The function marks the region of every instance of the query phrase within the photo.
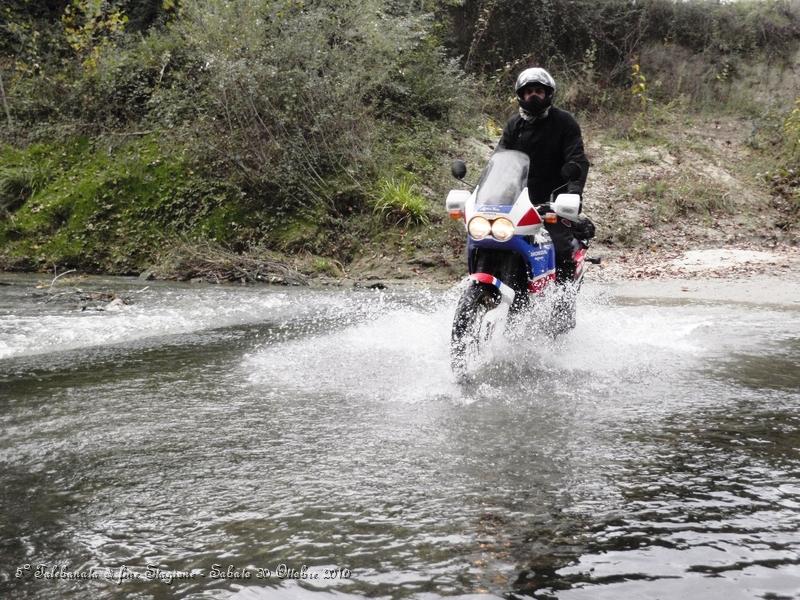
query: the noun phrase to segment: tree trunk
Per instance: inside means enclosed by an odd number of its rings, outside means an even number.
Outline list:
[[[4,88],[2,76],[2,72],[0,70],[0,98],[2,98],[2,102],[7,118],[9,127],[13,126],[12,125],[12,120],[10,110],[8,105]]]
[[[490,20],[497,0],[485,0],[479,5],[478,18],[475,27],[471,43],[465,61],[464,68],[467,72],[471,68],[474,54],[478,51],[481,42],[488,29]]]

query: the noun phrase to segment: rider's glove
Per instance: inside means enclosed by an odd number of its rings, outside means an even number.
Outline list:
[[[566,192],[572,194],[577,194],[582,195],[582,187],[580,182],[575,181],[571,181],[567,183]]]
[[[573,224],[573,231],[576,238],[586,241],[593,238],[595,235],[595,227],[592,221],[587,216],[580,216]]]

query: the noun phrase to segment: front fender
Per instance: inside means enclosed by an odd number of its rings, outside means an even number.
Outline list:
[[[501,295],[502,302],[509,305],[512,303],[517,293],[510,287],[489,273],[473,273],[468,276],[468,279],[482,284],[492,285],[497,288]]]

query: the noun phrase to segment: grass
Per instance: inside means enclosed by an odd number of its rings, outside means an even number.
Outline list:
[[[344,273],[340,266],[331,259],[320,257],[315,257],[310,265],[313,272],[319,275],[324,275],[332,277],[342,277]]]
[[[627,194],[631,200],[650,204],[652,208],[655,221],[666,221],[676,218],[693,216],[710,217],[717,213],[731,213],[732,205],[728,191],[720,188],[718,184],[712,180],[684,170],[676,173],[661,175],[651,178]]]
[[[162,147],[154,137],[144,136],[110,150],[81,139],[24,149],[0,148],[0,184],[7,208],[0,218],[0,252],[9,264],[21,264],[29,268],[55,265],[114,273],[137,272],[162,250],[169,240],[182,236],[224,241],[239,232],[246,220],[232,190],[194,171],[178,152]]]
[[[0,212],[7,214],[15,211],[23,205],[28,198],[44,187],[52,175],[52,171],[47,163],[21,164],[7,165],[0,168]]]
[[[320,225],[321,217],[313,218],[313,215],[306,216],[296,215],[290,218],[286,218],[280,225],[273,226],[269,234],[270,241],[280,250],[290,252],[308,250],[312,251],[317,244],[320,233]]]
[[[416,183],[410,175],[379,180],[374,212],[380,215],[386,222],[396,225],[424,225],[430,222],[428,203],[417,191]]]
[[[411,143],[398,171],[364,188],[349,191],[342,185],[332,186],[340,192],[329,205],[311,205],[300,211],[274,211],[259,199],[248,199],[227,173],[202,174],[178,147],[171,147],[155,136],[119,137],[110,148],[107,141],[79,139],[15,148],[0,145],[0,266],[31,269],[76,268],[89,272],[134,273],[158,262],[178,242],[204,248],[203,244],[218,244],[233,256],[260,243],[264,248],[306,258],[302,272],[339,276],[357,258],[377,253],[403,260],[430,259],[432,264],[451,254],[459,266],[464,228],[444,219],[442,198],[453,182],[448,173],[449,158],[463,155],[478,170],[486,148],[482,138],[450,139],[437,156],[434,151],[411,163]],[[713,226],[720,216],[731,213],[736,194],[773,188],[772,207],[785,214],[786,228],[795,227],[800,215],[797,169],[779,167],[774,150],[720,155],[716,144],[706,142],[695,132],[662,122],[640,137],[620,136],[617,129],[593,125],[591,131],[602,143],[607,156],[596,168],[614,184],[613,195],[623,201],[630,200],[640,220],[624,219],[611,215],[597,239],[625,247],[638,247],[650,239],[642,230],[642,221],[655,226],[671,219],[687,218]],[[783,131],[776,125],[763,138],[780,141]],[[208,272],[223,280],[224,268],[211,269],[218,261],[207,261]],[[675,117],[690,125],[691,114]],[[631,115],[620,115],[619,121],[630,122]],[[758,196],[766,208],[770,196]],[[731,176],[714,179],[718,170]]]
[[[605,174],[613,174],[620,171],[625,171],[638,166],[657,166],[663,163],[663,159],[657,151],[652,151],[641,151],[634,153],[631,150],[631,155],[600,163],[599,170]]]

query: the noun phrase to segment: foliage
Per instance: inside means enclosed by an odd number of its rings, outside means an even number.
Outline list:
[[[783,131],[785,138],[785,146],[789,155],[789,159],[800,166],[800,95],[795,101],[794,107],[784,121],[783,126]]]
[[[100,124],[107,128],[119,129],[145,122],[149,127],[158,126],[169,128],[179,125],[189,125],[197,119],[204,106],[204,91],[210,81],[203,67],[202,58],[175,33],[164,32],[141,37],[99,60],[96,71],[84,76],[75,91],[80,97],[75,101],[80,113],[72,118],[83,118],[95,125]]]
[[[647,80],[642,71],[638,62],[634,62],[631,67],[631,81],[630,92],[639,108],[642,112],[646,112],[650,101],[648,94]]]
[[[662,121],[674,123],[690,106],[727,107],[759,116],[768,110],[785,115],[787,96],[795,100],[796,86],[785,70],[800,42],[800,0],[719,3],[708,0],[619,2],[615,0],[459,0],[408,2],[397,0],[239,0],[235,2],[156,0],[5,0],[0,10],[0,138],[13,145],[0,148],[0,253],[26,258],[31,266],[50,261],[118,272],[137,269],[155,256],[161,244],[175,236],[228,244],[237,252],[257,240],[285,252],[321,254],[345,263],[357,254],[364,237],[429,222],[437,213],[429,200],[447,188],[447,156],[464,155],[464,138],[494,142],[513,102],[510,82],[521,67],[536,62],[553,70],[559,84],[557,102],[568,109],[610,115],[627,141],[655,136]],[[798,108],[761,150],[780,146],[780,168],[796,174]],[[724,209],[720,198],[701,197],[703,206],[683,206],[673,197],[669,210],[704,212]],[[781,178],[781,189],[795,190],[793,179]],[[667,199],[672,192],[655,188],[646,191]],[[471,149],[477,154],[487,148],[481,143]],[[320,262],[317,271],[334,271]]]
[[[185,158],[160,145],[153,136],[132,140],[108,152],[95,147],[86,139],[78,139],[65,144],[35,145],[21,152],[5,147],[0,154],[4,167],[0,177],[0,188],[14,200],[25,197],[0,219],[0,241],[7,255],[28,257],[33,265],[54,262],[64,266],[78,266],[85,269],[119,272],[136,271],[153,259],[167,239],[182,236],[224,241],[247,236],[246,202],[236,191],[197,172]],[[39,172],[29,172],[29,164],[44,165]]]
[[[374,210],[387,222],[397,225],[403,224],[408,225],[427,224],[430,220],[428,213],[428,206],[426,200],[418,194],[416,183],[410,175],[406,174],[402,176],[379,180],[378,191]]]
[[[517,72],[526,66],[536,64],[551,69],[564,93],[561,97],[569,109],[596,108],[598,104],[616,106],[620,88],[626,85],[632,59],[639,55],[643,70],[665,75],[662,87],[653,81],[652,90],[668,100],[685,93],[698,97],[710,91],[718,101],[748,62],[779,63],[789,67],[800,44],[800,0],[739,1],[722,3],[712,0],[677,2],[673,0],[644,0],[640,2],[621,2],[614,0],[510,0],[503,1],[465,0],[462,4],[439,9],[450,24],[448,42],[454,54],[463,56],[462,64],[470,71],[498,78],[498,89],[509,89]]]
[[[782,126],[784,154],[778,168],[765,174],[775,196],[774,201],[778,208],[787,214],[791,222],[796,223],[800,218],[800,96],[797,96],[794,107],[783,122]]]
[[[128,20],[127,16],[120,10],[110,6],[103,0],[73,0],[65,9],[61,18],[64,28],[67,43],[81,58],[83,66],[89,70],[94,70],[101,52],[112,45],[114,38],[121,34]]]
[[[207,151],[227,161],[242,177],[246,186],[260,194],[271,211],[295,210],[312,202],[337,212],[332,198],[343,185],[366,198],[384,157],[391,161],[392,151],[384,152],[394,138],[390,128],[403,128],[411,121],[437,120],[445,127],[458,100],[456,94],[469,87],[467,78],[447,59],[428,33],[430,22],[425,16],[397,15],[389,18],[381,1],[339,3],[245,0],[225,5],[209,1],[186,5],[180,29],[184,37],[193,41],[208,66],[211,78],[208,133],[205,137]]]
[[[800,31],[800,4],[795,0],[742,1],[726,3],[709,0],[678,2],[671,0],[645,0],[641,2],[620,2],[615,0],[517,0],[486,2],[479,0],[466,0],[459,5],[441,8],[452,24],[450,42],[470,68],[486,73],[528,62],[566,66],[582,59],[585,51],[594,45],[598,65],[614,74],[623,76],[630,59],[649,43],[660,42],[680,45],[695,53],[743,56],[763,52],[771,56],[788,58],[796,48]]]
[[[52,157],[42,150],[41,146],[34,146],[26,153],[16,152],[12,154],[13,158],[7,156],[0,168],[0,218],[7,218],[9,214],[17,210],[34,194],[46,186],[53,179],[56,166]]]

